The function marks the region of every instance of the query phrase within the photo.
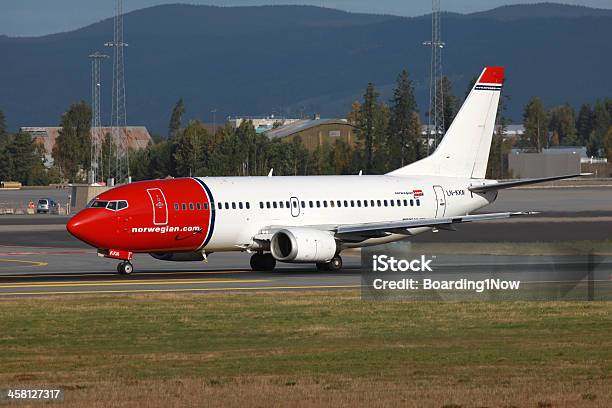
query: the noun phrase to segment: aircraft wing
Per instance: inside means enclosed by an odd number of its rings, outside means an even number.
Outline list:
[[[489,184],[477,185],[473,185],[467,189],[471,191],[477,193],[483,193],[489,191],[504,189],[524,185],[533,184],[551,181],[571,178],[591,175],[593,173],[582,173],[578,174],[574,174],[557,176],[541,178],[527,179]]]
[[[537,214],[533,212],[505,212],[501,213],[495,213],[436,218],[411,219],[395,221],[354,224],[348,224],[337,226],[334,230],[337,238],[349,241],[354,240],[362,240],[366,238],[383,237],[392,234],[400,234],[411,235],[409,229],[426,227],[453,230],[455,224],[482,221],[505,219],[516,216],[521,216]]]

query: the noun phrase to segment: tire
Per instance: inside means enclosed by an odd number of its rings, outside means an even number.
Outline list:
[[[339,255],[335,255],[327,264],[327,267],[329,271],[336,272],[342,269],[343,264],[342,259]]]
[[[129,262],[121,262],[117,267],[118,272],[122,275],[127,276],[131,275],[133,272],[133,265]]]
[[[257,271],[273,271],[276,265],[276,260],[270,253],[266,254],[256,253],[251,256],[250,263],[252,270]]]
[[[250,265],[252,270],[255,271],[261,271],[262,266],[262,262],[261,257],[262,259],[263,255],[264,254],[256,253],[251,256],[250,261]]]
[[[318,271],[323,272],[325,271],[329,271],[329,267],[328,263],[316,263],[316,267]]]
[[[276,260],[273,256],[273,255],[269,253],[263,255],[263,263],[264,271],[273,271],[276,265]]]

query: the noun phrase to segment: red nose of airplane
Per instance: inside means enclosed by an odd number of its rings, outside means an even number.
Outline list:
[[[72,217],[68,222],[66,226],[68,232],[80,240],[97,247],[99,246],[100,242],[99,243],[100,234],[96,232],[96,228],[95,226],[97,217],[95,213],[97,211],[93,211],[86,209],[81,211]]]

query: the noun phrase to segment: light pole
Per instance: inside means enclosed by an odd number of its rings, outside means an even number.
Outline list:
[[[212,110],[211,111],[211,112],[213,116],[213,135],[216,134],[216,114],[217,110],[216,108]]]

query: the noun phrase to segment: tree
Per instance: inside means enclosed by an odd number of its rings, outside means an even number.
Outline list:
[[[612,125],[611,118],[606,105],[604,101],[598,100],[595,104],[593,110],[592,130],[587,145],[587,153],[591,156],[602,156],[605,154],[604,149],[604,138],[607,132],[608,128]]]
[[[347,115],[347,119],[348,123],[357,126],[359,118],[361,114],[361,103],[358,101],[354,101],[351,106],[351,110]]]
[[[521,142],[522,147],[532,148],[539,152],[541,152],[543,148],[548,146],[547,129],[548,125],[547,114],[543,104],[539,97],[532,97],[526,105],[523,116],[523,121],[525,130]]]
[[[608,162],[612,162],[612,125],[608,130],[604,138],[604,145],[606,156],[608,160]]]
[[[6,135],[6,119],[4,114],[2,110],[0,110],[0,139],[4,138]]]
[[[444,76],[443,75],[438,86],[439,97],[441,97],[443,101],[443,105],[444,133],[448,130],[452,123],[459,109],[459,101],[457,97],[453,94],[452,89],[452,83],[448,77]]]
[[[174,174],[177,176],[203,175],[205,171],[205,166],[208,160],[207,155],[208,151],[205,147],[210,136],[202,123],[197,121],[193,121],[188,124],[186,128],[176,134],[172,140],[173,152],[172,156],[174,165]]]
[[[90,157],[92,112],[90,106],[82,100],[81,102],[71,105],[68,111],[62,115],[61,124],[61,129],[52,152],[53,158],[63,177],[70,182],[80,181],[84,180],[84,170],[88,169]]]
[[[170,120],[169,125],[168,137],[170,138],[174,137],[176,133],[181,127],[182,117],[185,111],[185,108],[183,98],[180,98],[176,103],[173,109]]]
[[[359,134],[363,145],[365,168],[366,173],[370,173],[374,166],[374,158],[373,154],[374,148],[375,129],[378,111],[378,103],[377,99],[379,95],[374,86],[373,83],[369,82],[364,95],[364,99],[358,121]]]
[[[36,163],[37,158],[39,160],[39,164],[42,164],[36,154],[36,148],[30,135],[25,133],[19,133],[12,137],[11,142],[6,145],[6,154],[10,159],[9,171],[11,180],[18,181],[24,184],[30,184],[30,177],[32,169]]]
[[[391,107],[387,145],[387,151],[390,167],[395,168],[402,167],[420,158],[418,155],[421,135],[420,129],[416,129],[415,122],[419,115],[415,115],[417,108],[412,82],[409,78],[406,70],[403,70],[397,79],[397,83],[391,103]]]
[[[582,146],[586,146],[593,130],[593,113],[592,108],[590,104],[583,104],[580,109],[576,121],[576,126],[578,138],[578,143]]]
[[[474,86],[478,80],[479,76],[475,76],[470,79],[470,80],[464,96],[464,101],[468,97]]]
[[[551,109],[549,116],[549,124],[548,129],[552,132],[553,138],[556,138],[556,145],[560,145],[571,146],[576,145],[578,141],[576,128],[575,111],[570,105],[566,104]],[[551,139],[551,144],[555,145],[552,141]]]

